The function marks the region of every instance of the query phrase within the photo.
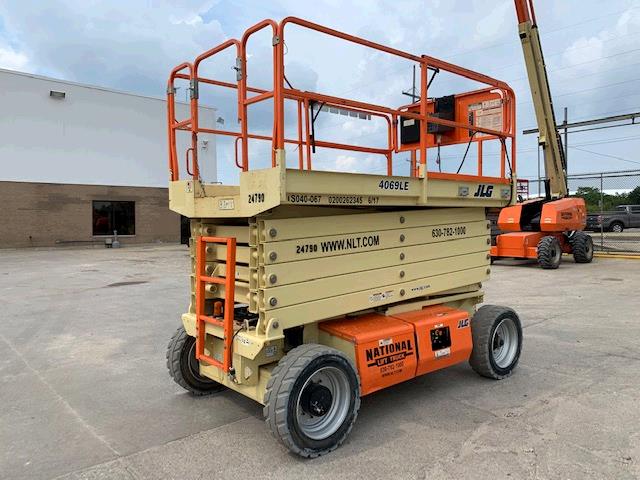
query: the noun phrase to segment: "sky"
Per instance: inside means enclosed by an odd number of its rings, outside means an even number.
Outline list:
[[[0,4],[0,67],[163,98],[169,69],[230,38],[240,38],[245,29],[263,19],[296,16],[408,52],[433,56],[508,82],[517,94],[517,130],[536,127],[512,0],[454,0],[352,1],[330,0],[301,1],[157,0],[3,0]],[[564,106],[568,108],[569,122],[604,116],[640,111],[640,0],[534,0],[558,121],[562,120]],[[396,107],[408,102],[402,91],[411,88],[413,64],[294,27],[287,31],[285,63],[288,81],[296,88]],[[569,173],[640,168],[640,125],[569,134]],[[317,125],[317,139],[381,147],[386,141],[386,126],[378,120],[362,120],[321,113]],[[316,168],[378,173],[386,170],[382,157],[320,148],[313,161]],[[263,31],[249,42],[248,84],[270,89],[270,35]],[[238,131],[235,92],[201,88],[201,102],[217,107],[227,129]],[[537,148],[535,135],[517,135],[518,176],[529,178],[537,177]],[[231,142],[218,138],[218,176],[225,184],[238,181]],[[234,82],[234,55],[228,53],[203,66],[202,74]],[[429,90],[429,95],[446,95],[478,87],[441,73]],[[250,110],[249,129],[258,133],[270,134],[271,105],[267,102]],[[251,166],[265,166],[270,159],[267,142],[253,142],[250,147]],[[464,147],[443,149],[441,156],[443,170],[457,169]],[[400,153],[394,157],[394,170],[400,174],[408,174],[408,155]],[[287,135],[295,136],[295,106],[287,109]],[[486,150],[488,171],[497,170],[498,150]],[[297,161],[297,146],[287,147],[287,157],[292,167]],[[474,168],[469,163],[462,170]]]

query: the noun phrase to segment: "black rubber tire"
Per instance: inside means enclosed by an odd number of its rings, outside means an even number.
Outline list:
[[[195,359],[195,338],[187,334],[183,326],[176,330],[169,343],[166,355],[167,367],[171,376],[176,383],[195,396],[202,396],[226,390],[225,386],[211,379],[201,376],[198,372],[198,363]]]
[[[479,308],[473,317],[471,322],[471,326],[473,342],[473,349],[469,361],[470,365],[475,372],[482,376],[498,380],[502,379],[511,375],[519,361],[522,347],[522,329],[520,319],[514,310],[507,307],[490,305],[486,305]],[[516,355],[511,363],[506,367],[502,368],[498,366],[494,360],[493,354],[492,341],[495,329],[504,318],[511,318],[515,324],[518,336],[518,343]]]
[[[333,451],[345,441],[355,422],[360,405],[360,381],[352,362],[341,352],[332,348],[316,344],[303,344],[292,350],[282,358],[272,372],[266,388],[263,413],[272,435],[283,445],[293,453],[306,458],[314,458]],[[351,391],[349,408],[346,416],[338,430],[325,439],[313,440],[300,431],[296,418],[297,398],[307,379],[321,367],[332,366],[343,370],[349,381]]]
[[[569,238],[575,263],[589,263],[592,261],[594,252],[592,237],[582,231],[577,231]]]
[[[540,240],[537,246],[537,257],[540,267],[544,269],[557,269],[560,264],[562,256],[562,249],[560,243],[556,237],[552,236],[546,236]]]
[[[622,233],[624,231],[624,227],[623,223],[616,221],[614,222],[612,222],[609,227],[609,231],[618,233]],[[620,229],[616,231],[615,229],[616,226]]]

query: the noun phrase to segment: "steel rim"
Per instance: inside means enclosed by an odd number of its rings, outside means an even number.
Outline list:
[[[508,368],[513,362],[517,354],[519,340],[517,327],[513,319],[509,318],[503,318],[494,331],[492,339],[492,352],[494,361],[497,366],[502,369]]]
[[[296,403],[296,419],[301,433],[314,440],[323,440],[335,433],[343,423],[348,414],[350,403],[350,383],[345,372],[335,367],[323,367],[308,378],[299,393]],[[320,384],[331,392],[331,404],[327,411],[320,416],[313,416],[303,408],[302,401],[305,390],[313,387]]]
[[[199,362],[196,358],[195,351],[195,340],[189,348],[188,357],[188,368],[190,373],[194,378],[203,383],[214,383],[214,381],[208,378],[201,375],[199,371]]]
[[[612,226],[612,231],[618,233],[620,233],[622,231],[622,227],[618,224],[614,224],[613,228]]]
[[[554,264],[560,261],[561,253],[559,246],[555,245],[554,244],[551,248],[551,253],[552,263]]]
[[[586,243],[586,254],[587,258],[591,258],[591,257],[593,254],[593,242],[591,238],[592,237],[589,237]]]

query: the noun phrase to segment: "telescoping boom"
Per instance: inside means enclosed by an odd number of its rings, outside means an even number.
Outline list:
[[[515,4],[518,21],[518,29],[523,51],[539,133],[539,143],[543,149],[546,175],[549,181],[548,193],[553,198],[562,198],[568,195],[566,177],[566,160],[560,136],[556,127],[556,121],[548,78],[537,25],[532,0],[515,0]]]

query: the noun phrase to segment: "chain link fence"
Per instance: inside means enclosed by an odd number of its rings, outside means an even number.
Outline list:
[[[588,213],[586,230],[593,238],[595,250],[610,253],[629,253],[640,256],[640,170],[606,172],[576,175],[570,175],[568,179],[568,186],[571,195],[584,198],[587,205]]]

